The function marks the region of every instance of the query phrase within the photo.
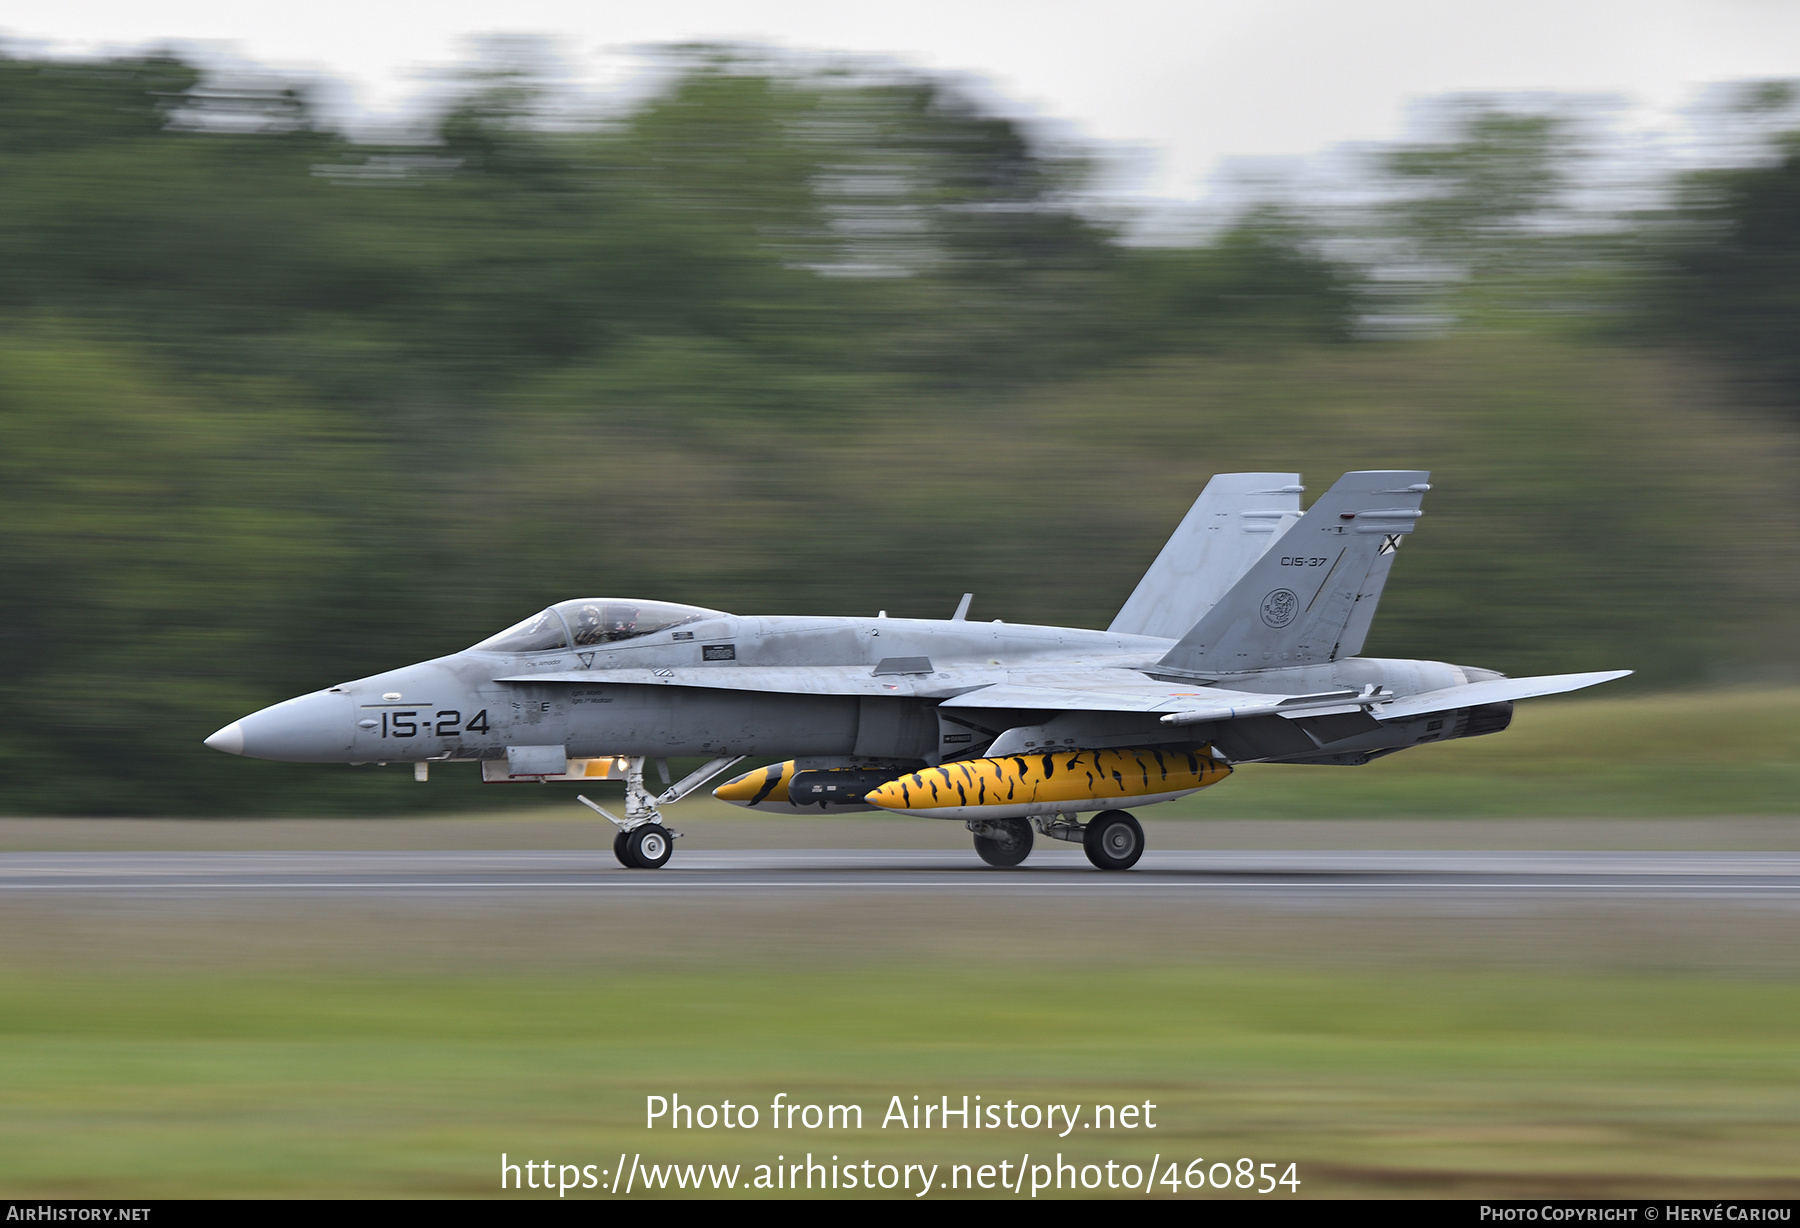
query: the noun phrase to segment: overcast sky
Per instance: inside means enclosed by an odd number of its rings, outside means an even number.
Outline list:
[[[307,0],[285,6],[265,0],[9,0],[0,10],[0,30],[21,50],[67,54],[113,53],[153,45],[210,45],[211,51],[346,83],[341,98],[363,117],[402,114],[429,90],[434,74],[466,57],[469,36],[498,33],[546,34],[560,47],[574,76],[590,89],[619,89],[642,72],[644,45],[681,41],[752,41],[800,51],[843,52],[978,78],[1015,113],[1036,116],[1088,141],[1104,142],[1131,171],[1124,186],[1147,196],[1197,200],[1225,160],[1310,154],[1350,141],[1390,140],[1404,133],[1412,104],[1447,93],[1532,91],[1613,95],[1628,105],[1620,122],[1638,128],[1672,128],[1705,84],[1744,78],[1800,78],[1800,0],[912,0],[866,3],[861,0],[511,0],[499,4],[458,0]]]

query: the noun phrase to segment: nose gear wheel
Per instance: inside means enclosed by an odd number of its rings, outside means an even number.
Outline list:
[[[652,823],[637,828],[626,834],[626,853],[636,867],[646,869],[658,869],[668,861],[672,853],[672,837],[670,832],[659,824]]]

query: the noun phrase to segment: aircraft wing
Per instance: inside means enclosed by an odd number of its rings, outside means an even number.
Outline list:
[[[1629,675],[1629,670],[1490,680],[1396,698],[1385,692],[1342,690],[1297,694],[1254,693],[1160,683],[1125,669],[1068,671],[1060,680],[1049,674],[1032,683],[1006,682],[969,691],[944,701],[943,707],[1160,713],[1164,723],[1180,725],[1217,722],[1267,716],[1297,719],[1363,710],[1382,721],[1572,691]]]
[[[1048,678],[1039,683],[1004,682],[982,687],[943,701],[943,707],[1039,710],[1134,712],[1170,712],[1231,697],[1258,703],[1274,697],[1160,683],[1129,671],[1095,671],[1071,671],[1061,685]]]
[[[868,665],[584,670],[501,677],[496,682],[516,684],[648,685],[792,694],[936,698],[947,708],[1153,713],[1171,724],[1205,723],[1274,715],[1296,718],[1364,710],[1379,720],[1394,720],[1428,713],[1577,690],[1628,675],[1628,670],[1491,680],[1397,698],[1340,690],[1301,694],[1255,693],[1160,682],[1132,669],[1098,666],[1063,669],[990,671],[955,667],[926,674],[872,674]]]
[[[1616,670],[1485,681],[1403,697],[1375,708],[1372,713],[1380,720],[1393,720],[1429,713],[1573,691],[1628,676],[1632,670]]]

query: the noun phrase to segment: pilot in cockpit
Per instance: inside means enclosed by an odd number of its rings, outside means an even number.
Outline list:
[[[638,610],[635,606],[619,605],[602,606],[601,625],[604,629],[602,638],[606,640],[617,640],[629,638],[638,634]]]
[[[639,609],[636,605],[619,603],[568,603],[562,608],[569,624],[574,644],[578,647],[590,646],[633,638],[641,633],[639,625]]]

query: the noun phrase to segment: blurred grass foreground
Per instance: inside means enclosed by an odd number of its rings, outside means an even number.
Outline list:
[[[611,1167],[621,1151],[655,1163],[774,1163],[777,1153],[897,1163],[995,1163],[1028,1150],[1083,1162],[1256,1158],[1297,1164],[1301,1197],[1784,1197],[1800,1188],[1791,1159],[1800,1143],[1793,1022],[1800,994],[1791,982],[1734,982],[1690,973],[1565,975],[1231,967],[1164,960],[1162,967],[958,967],[627,969],[519,976],[405,974],[9,976],[1,992],[0,1191],[13,1198],[499,1196],[499,1153]],[[1155,1138],[1125,1132],[927,1137],[876,1128],[891,1094],[1029,1102],[1156,1102]],[[646,1095],[768,1105],[778,1091],[803,1102],[861,1103],[867,1127],[782,1137],[767,1130],[654,1135],[641,1128]]]
[[[796,64],[770,52],[687,49],[666,53],[662,89],[617,113],[572,114],[527,61],[474,63],[431,123],[380,145],[349,140],[285,82],[214,78],[175,57],[0,63],[0,812],[50,814],[360,813],[496,803],[457,780],[417,790],[393,773],[249,765],[198,746],[222,723],[288,695],[462,647],[555,598],[617,592],[760,612],[946,614],[972,588],[978,618],[1104,626],[1213,471],[1302,469],[1316,491],[1350,467],[1430,467],[1437,487],[1389,589],[1368,652],[1455,660],[1514,672],[1635,667],[1634,688],[1793,682],[1800,661],[1795,336],[1799,175],[1792,93],[1768,86],[1726,116],[1713,170],[1660,183],[1608,213],[1579,190],[1600,149],[1574,116],[1481,103],[1446,106],[1434,135],[1370,154],[1355,194],[1276,199],[1191,242],[1148,245],[1089,206],[1094,163],[921,73]],[[1742,804],[1768,808],[1766,780]]]

